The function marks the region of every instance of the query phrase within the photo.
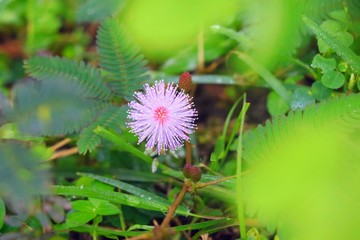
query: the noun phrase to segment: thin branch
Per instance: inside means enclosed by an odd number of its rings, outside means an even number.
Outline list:
[[[173,203],[169,208],[169,210],[166,215],[160,226],[160,227],[164,227],[168,226],[171,219],[175,213],[176,210],[178,206],[179,206],[187,191],[187,187],[186,187],[185,183],[184,183],[182,188],[179,194]]]
[[[72,147],[74,148],[67,149],[62,151],[56,152],[53,154],[49,160],[53,160],[59,158],[68,156],[78,153],[78,148],[76,147]]]
[[[60,148],[69,143],[71,140],[70,138],[66,138],[61,141],[57,143],[50,147],[51,150],[55,151]]]

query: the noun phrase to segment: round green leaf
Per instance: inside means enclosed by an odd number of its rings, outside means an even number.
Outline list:
[[[312,95],[316,100],[320,101],[328,98],[329,97],[330,97],[332,91],[328,88],[324,86],[321,82],[314,82],[311,87],[311,91]]]
[[[287,102],[282,99],[276,92],[272,92],[268,95],[267,102],[267,109],[271,116],[275,116],[284,114],[289,110],[289,106]]]
[[[321,83],[328,88],[333,89],[337,89],[341,87],[345,83],[345,79],[344,75],[339,72],[335,71],[331,71],[323,74],[323,75],[321,78]]]

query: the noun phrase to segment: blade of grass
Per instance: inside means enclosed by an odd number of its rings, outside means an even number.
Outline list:
[[[210,27],[213,32],[217,33],[222,34],[238,42],[242,48],[243,49],[251,49],[253,44],[252,43],[250,39],[242,32],[236,32],[235,30],[218,25],[214,25]]]
[[[233,219],[227,218],[223,218],[225,219],[211,220],[207,221],[198,223],[192,223],[190,224],[173,227],[171,228],[174,229],[177,231],[195,230],[199,229],[203,229],[214,225],[223,224],[228,224],[230,223],[235,224],[236,221]]]
[[[352,69],[355,73],[360,73],[360,57],[354,53],[351,49],[336,41],[336,39],[310,19],[308,17],[304,16],[302,18],[307,27],[316,35],[316,37],[322,40],[341,57],[347,62],[348,62]]]
[[[238,214],[238,218],[240,229],[241,239],[246,239],[246,231],[244,207],[242,193],[242,141],[244,124],[246,112],[250,104],[246,102],[246,97],[245,95],[243,102],[243,108],[241,109],[247,109],[244,111],[242,111],[241,119],[241,123],[239,131],[239,136],[237,150],[237,169],[236,173],[237,177],[236,180],[237,180],[236,184],[237,188],[237,202]]]
[[[95,133],[104,138],[115,144],[118,148],[120,150],[128,152],[136,156],[140,159],[143,160],[151,166],[153,159],[150,157],[146,155],[138,149],[127,142],[123,139],[121,135],[116,134],[102,127],[98,126],[94,131]],[[171,170],[171,168],[170,168],[165,165],[161,163],[159,163],[158,168],[162,170]]]
[[[79,173],[79,175],[88,177],[102,182],[118,188],[122,190],[130,193],[136,196],[140,197],[144,199],[148,199],[151,202],[156,203],[159,205],[163,205],[167,206],[171,205],[171,202],[164,198],[160,197],[157,195],[130,184],[117,180],[104,177],[92,174],[86,173]],[[189,209],[183,206],[179,206],[177,210],[177,213],[179,213],[183,215],[187,215],[189,213]]]
[[[1,229],[4,223],[4,219],[6,214],[5,205],[3,200],[0,196],[0,229]]]
[[[234,126],[231,133],[224,152],[224,158],[222,159],[225,159],[232,144],[239,127],[241,126],[243,120],[243,116],[244,112],[247,112],[249,105],[250,104],[243,104],[243,107],[239,114],[237,118]],[[245,95],[244,93],[243,98],[246,99],[246,94]]]
[[[83,232],[90,233],[96,231],[98,235],[107,236],[111,235],[127,237],[131,237],[140,235],[146,232],[147,231],[123,231],[116,229],[102,227],[90,225],[84,225],[72,228],[69,229],[64,227],[64,225],[55,225],[53,229],[57,231],[66,230],[72,230],[78,232]]]
[[[287,90],[283,85],[281,81],[279,80],[270,72],[264,67],[257,63],[248,55],[244,53],[240,52],[234,52],[237,56],[257,72],[269,85],[276,93],[288,103],[290,102],[290,95]]]

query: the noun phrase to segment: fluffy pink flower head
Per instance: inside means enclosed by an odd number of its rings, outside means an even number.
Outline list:
[[[152,149],[156,147],[159,154],[165,150],[174,150],[182,146],[184,140],[189,141],[189,136],[195,129],[196,125],[194,122],[197,118],[197,112],[194,107],[191,97],[182,90],[178,90],[177,85],[173,84],[165,84],[162,79],[160,82],[155,82],[155,85],[150,87],[147,83],[144,86],[145,92],[136,92],[134,95],[135,100],[130,102],[129,105],[128,117],[130,121],[128,124],[132,132],[136,134],[139,138],[138,144],[145,140],[147,149]]]

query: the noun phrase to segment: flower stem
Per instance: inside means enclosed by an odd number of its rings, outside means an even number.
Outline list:
[[[169,208],[169,210],[166,215],[160,226],[161,227],[166,227],[169,223],[171,219],[175,213],[176,210],[178,206],[179,206],[187,191],[187,188],[185,184],[183,184],[182,188],[179,194],[173,203]]]
[[[192,149],[191,143],[189,141],[185,141],[186,153],[186,164],[187,164],[191,165],[191,161]]]

